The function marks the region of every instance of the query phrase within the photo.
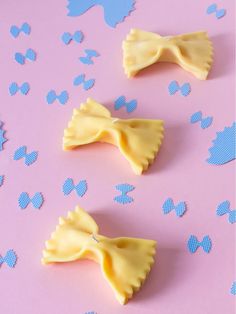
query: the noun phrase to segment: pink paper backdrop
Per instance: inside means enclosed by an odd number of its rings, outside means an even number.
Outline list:
[[[235,260],[234,226],[229,224],[226,216],[218,217],[215,212],[218,204],[227,199],[235,209],[235,185],[234,181],[235,161],[221,166],[212,166],[206,163],[209,148],[216,132],[232,124],[235,116],[234,67],[234,32],[235,6],[232,0],[218,1],[219,7],[227,10],[226,16],[218,21],[215,16],[206,14],[206,9],[212,2],[203,0],[194,1],[184,0],[172,1],[136,0],[136,10],[114,30],[105,24],[101,7],[95,7],[82,16],[73,18],[67,16],[66,0],[37,1],[23,0],[7,0],[0,3],[0,119],[4,122],[8,141],[0,155],[0,173],[6,177],[0,192],[0,254],[4,255],[10,247],[17,252],[18,260],[16,267],[12,270],[4,264],[0,269],[0,313],[11,314],[49,314],[82,313],[93,310],[99,314],[157,314],[234,314],[235,297],[230,294],[230,288],[236,277],[234,266]],[[97,221],[103,234],[111,236],[129,236],[156,239],[158,243],[157,259],[149,277],[139,293],[125,306],[119,305],[110,288],[103,278],[98,265],[88,261],[82,261],[53,266],[42,266],[40,262],[44,242],[55,228],[59,218],[78,204],[88,210]],[[61,151],[63,130],[71,117],[73,108],[77,106],[89,96],[104,104],[119,117],[161,118],[165,121],[165,139],[157,160],[144,176],[137,176],[132,173],[131,168],[115,147],[109,145],[95,144],[70,153]],[[128,80],[123,73],[121,43],[132,26],[166,35],[203,30],[207,30],[213,42],[215,54],[213,68],[207,81],[200,81],[177,66],[165,64],[154,66],[132,80]],[[62,194],[62,184],[69,176],[76,182],[85,178],[89,184],[87,194],[81,199],[74,193],[66,197]],[[189,253],[186,246],[188,238],[193,233],[200,239],[208,233],[213,243],[211,254],[206,254],[200,249],[194,254]],[[42,192],[46,201],[38,211],[31,206],[22,211],[18,205],[18,197],[23,190],[32,195],[36,192]],[[120,183],[131,183],[137,188],[129,194],[134,198],[134,202],[127,205],[119,205],[112,200],[117,193],[114,186]],[[168,196],[177,201],[186,201],[188,209],[184,217],[178,218],[173,211],[168,216],[162,213],[162,204]],[[29,151],[35,150],[39,151],[38,161],[29,167],[24,165],[23,160],[13,161],[13,154],[20,145],[27,145]],[[122,109],[115,113],[113,109],[114,100],[121,95],[139,100],[136,112],[128,114]],[[49,89],[68,90],[70,99],[63,107],[57,101],[49,107],[45,98]],[[168,85],[171,80],[191,83],[192,91],[188,97],[183,97],[178,93],[172,97],[168,93]],[[198,110],[215,118],[212,126],[202,131],[199,124],[193,125],[189,123],[190,116]],[[15,62],[13,53],[31,48],[37,52],[37,62],[28,62],[22,66]],[[71,43],[68,47],[59,40],[63,32],[68,31],[72,33],[78,29],[83,31],[85,37],[82,44]],[[95,87],[88,92],[72,84],[74,77],[85,72],[87,78],[96,78]],[[14,96],[9,95],[8,87],[12,81],[30,83],[31,90],[27,96],[18,93]],[[20,35],[16,40],[8,33],[12,24],[20,25],[28,21],[32,29],[30,36]],[[83,65],[78,59],[86,48],[94,49],[102,55],[90,66]]]

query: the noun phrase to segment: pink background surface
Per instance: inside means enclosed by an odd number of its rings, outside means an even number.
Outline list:
[[[4,264],[0,269],[0,313],[15,314],[31,313],[38,314],[49,314],[82,313],[93,310],[99,314],[150,314],[154,313],[171,314],[234,314],[235,297],[229,293],[232,283],[236,278],[234,266],[235,260],[234,237],[235,227],[229,224],[226,216],[218,217],[215,212],[218,204],[227,199],[235,209],[234,161],[222,166],[207,165],[208,150],[216,132],[232,124],[235,116],[234,69],[234,0],[217,1],[227,10],[226,16],[220,20],[205,13],[210,1],[136,0],[136,10],[114,30],[105,24],[101,7],[95,7],[80,17],[67,17],[66,0],[50,1],[8,0],[0,3],[0,118],[5,124],[6,136],[9,140],[0,154],[0,174],[6,175],[4,184],[0,189],[0,254],[4,255],[8,249],[13,248],[19,257],[15,269],[10,269]],[[59,217],[74,208],[78,203],[97,219],[102,234],[113,236],[129,236],[156,239],[158,243],[156,262],[144,286],[126,306],[119,305],[110,288],[103,278],[98,265],[89,261],[81,261],[62,265],[42,266],[40,262],[44,242],[55,228]],[[70,152],[62,152],[62,134],[75,108],[89,96],[108,106],[117,117],[159,118],[165,121],[165,139],[158,158],[145,175],[139,176],[134,175],[129,165],[116,148],[105,144],[95,144]],[[132,80],[126,79],[122,67],[121,43],[132,26],[164,35],[170,35],[206,29],[213,42],[215,53],[213,68],[207,81],[200,81],[177,66],[165,64],[154,66]],[[193,255],[188,252],[186,244],[190,234],[195,234],[200,239],[208,233],[213,243],[211,254],[205,254],[201,248]],[[22,211],[18,205],[18,197],[23,190],[32,195],[36,192],[42,192],[46,201],[38,211],[31,206]],[[62,184],[69,176],[76,182],[85,178],[89,184],[87,193],[81,200],[74,191],[66,198],[62,192]],[[134,198],[134,202],[127,205],[119,205],[112,200],[117,193],[114,186],[120,183],[131,183],[137,188],[129,194]],[[176,202],[183,200],[187,203],[188,210],[182,218],[177,218],[174,212],[164,216],[161,206],[168,196]],[[38,161],[29,167],[24,165],[23,160],[13,161],[13,154],[20,145],[27,145],[29,151],[35,150],[39,151]],[[138,109],[129,115],[122,109],[115,113],[113,109],[114,99],[123,94],[129,99],[137,98]],[[57,101],[49,107],[45,98],[49,89],[68,90],[70,99],[63,107]],[[191,83],[192,91],[188,97],[183,97],[178,93],[172,97],[168,93],[168,85],[171,80]],[[213,125],[204,131],[199,124],[193,125],[189,123],[190,115],[199,110],[214,117]],[[23,67],[15,62],[13,53],[31,48],[37,52],[37,62],[28,62]],[[68,31],[72,33],[78,29],[83,31],[85,37],[82,44],[64,45],[60,39],[63,32]],[[96,78],[95,87],[88,92],[72,84],[74,77],[85,72],[87,78]],[[20,25],[27,21],[33,29],[30,36],[20,35],[16,40],[8,33],[12,24]],[[8,88],[12,81],[30,83],[31,90],[26,97],[19,93],[11,97]],[[94,49],[102,55],[90,66],[83,65],[78,59],[86,48]]]

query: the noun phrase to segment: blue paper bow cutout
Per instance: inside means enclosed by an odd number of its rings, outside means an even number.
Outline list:
[[[0,188],[3,184],[4,180],[4,176],[2,175],[0,175]]]
[[[31,31],[30,25],[29,24],[25,22],[25,24],[24,22],[20,28],[19,27],[15,25],[11,26],[10,31],[10,32],[14,38],[17,38],[20,33],[21,32],[22,32],[27,35],[29,35]]]
[[[66,90],[62,91],[58,96],[54,90],[50,90],[47,95],[46,97],[48,104],[52,104],[57,98],[60,103],[60,104],[65,105],[69,98],[68,92]]]
[[[120,96],[120,97],[116,99],[114,107],[115,110],[119,110],[120,108],[124,106],[125,107],[127,112],[130,113],[134,111],[137,107],[137,100],[134,99],[128,102],[126,102],[126,100],[125,96]]]
[[[191,87],[189,83],[185,83],[181,86],[179,85],[177,81],[173,81],[169,84],[168,88],[169,92],[170,95],[174,95],[177,91],[180,91],[183,96],[187,96],[189,95],[191,91]]]
[[[33,204],[34,208],[39,209],[42,205],[44,201],[44,199],[42,193],[39,192],[35,193],[33,197],[31,198],[30,198],[28,193],[26,192],[22,192],[19,197],[18,202],[21,209],[25,209],[31,202]]]
[[[195,113],[191,116],[190,120],[191,124],[193,124],[199,122],[200,122],[201,128],[204,129],[208,128],[212,123],[213,121],[213,117],[209,116],[205,118],[202,117],[202,113],[203,112],[199,111]]]
[[[95,80],[94,79],[90,79],[86,81],[85,79],[85,75],[83,74],[82,74],[78,76],[74,79],[73,85],[74,83],[74,86],[79,86],[77,85],[83,84],[84,91],[85,90],[87,90],[93,87],[95,83]]]
[[[183,216],[186,211],[186,206],[185,202],[179,202],[176,206],[174,203],[172,199],[170,198],[168,198],[164,203],[162,207],[163,209],[164,214],[168,214],[169,213],[173,210],[175,210],[177,216],[179,217]]]
[[[11,96],[15,95],[19,90],[23,95],[25,95],[29,92],[30,88],[29,84],[26,82],[25,82],[20,86],[15,82],[13,82],[9,87],[9,91]]]
[[[234,281],[231,287],[230,292],[232,295],[236,295],[236,281]]]
[[[0,121],[0,151],[4,150],[3,149],[3,145],[7,140],[4,136],[5,132],[6,131],[2,129],[3,125],[2,121]]]
[[[11,249],[10,251],[9,249],[4,257],[0,256],[0,266],[4,263],[5,263],[9,266],[8,267],[12,268],[16,265],[17,259],[16,253]]]
[[[213,142],[213,146],[209,149],[210,155],[210,156],[207,160],[208,163],[217,165],[221,165],[233,160],[236,158],[236,124],[235,121],[231,127],[226,127],[223,131],[215,133],[217,134],[215,141],[214,139]]]
[[[72,178],[67,178],[64,183],[63,186],[63,191],[64,195],[68,195],[74,190],[75,190],[78,196],[82,197],[87,191],[87,184],[86,180],[81,180],[76,186],[74,183]]]
[[[30,48],[28,48],[24,56],[22,53],[17,52],[15,55],[15,59],[18,63],[22,65],[25,64],[25,59],[29,59],[31,61],[35,61],[36,59],[36,55],[35,51]]]
[[[218,205],[216,212],[218,216],[222,216],[226,214],[228,214],[228,219],[229,223],[233,224],[234,223],[236,222],[236,211],[235,209],[233,210],[230,209],[230,202],[226,200],[226,201],[223,202]]]
[[[187,245],[190,252],[191,253],[195,253],[199,247],[202,247],[204,251],[204,252],[208,253],[210,252],[212,247],[212,243],[210,237],[208,235],[204,236],[202,241],[200,243],[195,235],[191,235],[188,241]]]
[[[78,43],[81,43],[83,40],[84,36],[82,32],[80,31],[76,31],[73,35],[68,32],[63,33],[62,37],[61,38],[64,43],[65,44],[67,45],[73,40]]]
[[[121,193],[121,195],[114,197],[114,201],[115,201],[121,204],[125,204],[130,203],[134,201],[132,197],[131,197],[126,194],[135,189],[135,187],[134,186],[127,184],[120,184],[116,186],[115,185],[116,190],[120,191]]]
[[[25,158],[25,162],[24,160],[25,165],[29,166],[34,163],[37,159],[38,155],[38,152],[36,151],[30,152],[32,153],[27,153],[27,147],[25,146],[20,146],[15,152],[14,156],[14,160],[20,160],[21,158]]]
[[[132,10],[133,12],[134,8],[135,0],[121,0],[117,1],[111,0],[86,0],[88,1],[80,0],[68,0],[69,3],[67,7],[69,11],[68,14],[70,16],[79,16],[83,14],[88,10],[94,6],[96,5],[100,5],[103,7],[104,11],[104,17],[105,21],[108,25],[112,27],[116,27],[117,24],[123,21],[125,17],[129,15]]]
[[[98,57],[99,55],[95,50],[89,49],[85,49],[86,56],[84,57],[80,57],[79,60],[84,64],[91,65],[89,64],[94,64],[94,60],[93,62],[92,57]]]
[[[214,13],[215,13],[217,19],[219,19],[225,16],[226,12],[226,10],[224,9],[217,9],[217,5],[214,3],[215,4],[211,4],[207,9],[207,13],[208,15]]]

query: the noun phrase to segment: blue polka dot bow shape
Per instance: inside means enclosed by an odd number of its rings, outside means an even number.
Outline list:
[[[36,59],[36,55],[35,51],[30,48],[28,49],[27,50],[25,54],[24,54],[17,52],[15,55],[15,59],[18,63],[22,65],[25,64],[25,60],[27,59],[31,61],[35,61]]]
[[[64,195],[68,195],[74,190],[76,191],[77,195],[81,197],[86,193],[87,189],[87,184],[86,180],[82,180],[76,185],[74,184],[73,179],[69,178],[67,178],[64,183],[63,186],[63,191]]]
[[[94,60],[93,62],[92,58],[97,57],[99,56],[98,52],[94,50],[90,49],[85,49],[85,52],[86,56],[84,57],[80,57],[79,60],[84,64],[89,65],[94,64]]]
[[[230,292],[232,295],[236,295],[236,281],[234,281],[231,287]]]
[[[25,162],[24,160],[25,165],[29,166],[34,163],[37,159],[38,155],[38,153],[37,151],[33,151],[30,153],[28,153],[26,152],[27,148],[26,146],[20,146],[15,152],[14,156],[14,160],[19,160],[23,158],[25,158]]]
[[[172,199],[170,198],[168,198],[164,203],[162,207],[163,209],[164,214],[169,214],[173,209],[178,217],[179,217],[183,216],[186,210],[186,206],[185,202],[179,202],[176,206],[174,203]]]
[[[210,237],[208,235],[204,236],[201,242],[200,243],[195,235],[191,235],[188,241],[187,245],[190,252],[191,253],[195,253],[199,247],[203,247],[202,248],[205,253],[209,253],[210,252],[212,247],[212,243]]]
[[[137,105],[137,100],[134,99],[128,102],[126,102],[125,96],[121,96],[117,99],[116,99],[114,108],[115,110],[119,110],[120,108],[125,107],[127,112],[130,113],[134,111],[136,109]]]
[[[216,4],[214,3],[210,5],[207,9],[207,13],[208,15],[211,14],[215,13],[216,18],[219,19],[225,16],[226,12],[226,10],[224,8],[220,9],[218,9]]]
[[[0,266],[4,263],[5,263],[11,268],[13,268],[15,265],[17,261],[17,257],[15,252],[11,249],[10,251],[9,249],[4,257],[0,256]]]
[[[95,83],[95,79],[91,79],[87,80],[86,81],[85,76],[86,75],[82,74],[78,76],[74,79],[73,84],[74,86],[78,86],[82,84],[85,91],[86,90],[87,90],[93,87]]]
[[[20,28],[19,27],[15,25],[11,26],[10,31],[11,35],[15,38],[17,38],[21,32],[27,35],[29,35],[31,31],[30,25],[29,24],[25,22],[25,24],[24,22]]]
[[[5,130],[2,129],[3,125],[3,124],[0,120],[0,151],[4,150],[3,149],[3,145],[7,140],[4,135],[5,134]]]
[[[181,96],[187,96],[189,95],[191,91],[191,87],[189,83],[184,83],[181,87],[177,81],[173,81],[169,84],[168,88],[169,92],[170,95],[174,95],[177,91],[181,91],[179,92],[183,95]]]
[[[20,86],[15,82],[13,82],[9,87],[9,91],[11,96],[15,95],[19,90],[23,95],[25,95],[29,92],[30,88],[29,84],[26,82],[25,82]]]
[[[120,193],[122,194],[115,197],[114,196],[114,201],[115,201],[121,204],[125,204],[133,202],[133,198],[126,194],[136,189],[135,188],[135,187],[129,184],[120,184],[115,187],[118,191],[122,192]]]
[[[4,176],[2,175],[0,175],[0,187],[3,185],[4,181]]]
[[[46,99],[47,99],[48,104],[52,104],[54,101],[58,99],[58,100],[62,105],[66,104],[66,103],[68,100],[69,99],[68,92],[64,90],[65,91],[62,91],[58,96],[54,90],[50,90],[47,95]]]
[[[202,129],[206,129],[207,128],[211,125],[213,121],[213,117],[210,116],[203,118],[202,113],[203,112],[199,111],[195,113],[191,116],[190,120],[191,124],[192,124],[200,122],[200,125]]]
[[[30,198],[28,193],[26,192],[22,192],[19,197],[18,202],[21,209],[25,209],[31,202],[34,207],[34,208],[39,209],[42,205],[44,201],[44,199],[42,193],[39,192],[35,193],[33,197],[31,198]]]
[[[72,40],[78,43],[81,43],[83,41],[83,37],[84,37],[82,32],[80,31],[76,31],[73,35],[68,32],[63,33],[62,37],[61,38],[64,43],[64,44],[68,45]]]
[[[230,207],[230,203],[229,201],[225,201],[221,203],[220,203],[217,208],[216,212],[218,216],[222,216],[228,214],[228,219],[229,223],[233,224],[234,223],[236,222],[236,210],[231,210]]]

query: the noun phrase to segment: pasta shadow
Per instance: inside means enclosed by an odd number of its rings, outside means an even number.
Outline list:
[[[138,302],[143,302],[152,298],[156,299],[166,292],[166,290],[172,290],[174,294],[175,286],[174,288],[174,283],[177,282],[178,272],[179,274],[178,267],[179,261],[181,257],[181,250],[177,248],[158,248],[157,246],[157,251],[154,264],[151,270],[149,275],[146,279],[141,290],[137,294],[135,300]]]

